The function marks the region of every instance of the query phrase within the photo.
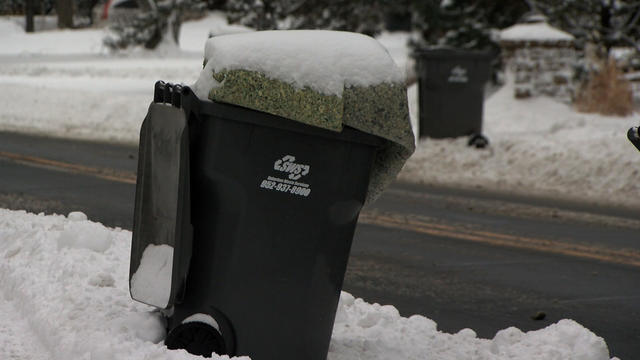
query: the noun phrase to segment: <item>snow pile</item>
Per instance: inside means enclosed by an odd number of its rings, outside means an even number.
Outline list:
[[[30,354],[19,359],[175,359],[196,359],[183,351],[168,351],[161,343],[165,335],[163,320],[149,307],[130,300],[128,288],[128,268],[131,233],[118,229],[109,229],[97,223],[90,222],[77,213],[64,216],[44,216],[0,209],[0,284],[0,313],[5,321],[1,341],[10,347],[0,346],[0,359],[16,358],[11,354]],[[14,313],[15,324],[7,324],[7,315]],[[18,347],[28,344],[33,346],[25,350]],[[6,328],[21,329],[13,333]]]
[[[544,329],[525,333],[514,327],[499,331],[492,340],[478,338],[472,329],[464,329],[455,334],[440,333],[435,322],[423,316],[415,315],[408,318],[401,317],[396,309],[392,306],[371,305],[344,292],[341,297],[328,359],[337,360],[366,359],[370,360],[411,359],[455,360],[464,359],[487,360],[575,359],[586,360],[610,359],[605,341],[572,320],[563,320]]]
[[[524,194],[559,197],[582,201],[615,205],[638,206],[637,196],[640,192],[640,155],[626,138],[627,129],[640,123],[640,113],[624,118],[578,113],[569,106],[545,97],[517,100],[513,99],[513,84],[509,83],[485,102],[483,131],[492,142],[489,148],[482,150],[466,147],[467,138],[437,140],[427,139],[420,142],[416,151],[401,173],[400,178],[408,181],[471,188],[480,188]],[[413,117],[418,114],[415,105],[411,108]]]
[[[9,62],[0,66],[0,83],[4,85],[0,91],[0,130],[23,132],[63,137],[122,142],[136,144],[139,137],[139,129],[153,96],[154,83],[161,79],[175,83],[195,81],[201,69],[201,57],[171,59],[133,58],[95,59],[55,62],[43,60]]]
[[[92,250],[96,252],[103,253],[111,247],[113,239],[110,232],[101,225],[87,221],[86,215],[80,212],[73,212],[68,215],[69,222],[65,224],[64,229],[57,238],[58,250],[64,248],[87,249]],[[88,238],[83,234],[92,234]]]
[[[574,40],[574,37],[570,34],[561,30],[554,28],[545,22],[541,22],[537,23],[533,23],[517,24],[500,31],[500,40],[505,41],[526,41],[549,42],[567,41],[570,42]]]
[[[207,99],[210,89],[220,85],[213,79],[212,74],[232,70],[246,70],[261,73],[271,79],[275,79],[292,85],[298,89],[308,88],[325,95],[341,96],[345,87],[352,86],[366,87],[383,83],[400,83],[404,81],[404,74],[400,71],[383,46],[373,38],[361,34],[333,31],[307,30],[294,30],[290,31],[264,31],[248,34],[238,34],[215,37],[208,40],[205,47],[205,59],[208,63],[194,87],[196,92],[200,98]]]
[[[0,17],[0,34],[2,34],[2,40],[0,48],[0,55],[14,55],[18,54],[22,55],[45,54],[65,55],[74,54],[95,54],[104,53],[105,50],[102,44],[103,30],[90,29],[76,30],[61,30],[32,33],[25,33],[23,29],[14,22],[7,18]]]
[[[173,360],[200,359],[183,351],[168,351],[161,342],[165,335],[163,320],[147,306],[130,300],[128,289],[128,268],[131,233],[118,229],[110,229],[89,221],[81,213],[71,213],[69,217],[36,215],[24,212],[0,209],[0,315],[4,321],[0,333],[0,359],[85,359],[108,360],[169,359]],[[367,303],[344,292],[341,297],[328,360],[386,359],[431,359],[435,360],[484,359],[500,360],[559,359],[604,360],[609,358],[606,342],[572,320],[565,320],[541,330],[524,333],[514,327],[501,331],[491,340],[477,338],[474,330],[466,329],[454,334],[439,333],[434,322],[422,316],[402,317],[394,307]],[[214,355],[213,359],[229,359]]]
[[[0,18],[0,34],[3,34],[3,36],[9,36],[19,34],[23,34],[26,32],[20,26],[13,21],[10,20],[6,18]]]
[[[36,33],[27,34],[19,23],[24,21],[23,17],[18,18],[5,16],[0,18],[0,32],[2,39],[0,50],[0,55],[45,55],[97,54],[104,55],[108,53],[108,49],[103,46],[102,41],[106,31],[102,29],[51,30],[39,31],[51,28],[52,19],[55,23],[56,18],[36,17]],[[210,35],[216,35],[229,34],[252,31],[252,30],[243,26],[228,24],[223,12],[211,12],[200,20],[185,22],[181,27],[179,43],[180,50],[202,54],[204,44]],[[142,51],[137,53],[152,55],[152,53]]]

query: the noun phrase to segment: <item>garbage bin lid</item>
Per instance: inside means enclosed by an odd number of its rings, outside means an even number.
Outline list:
[[[418,49],[413,52],[413,56],[417,59],[430,59],[453,60],[462,60],[466,59],[471,60],[488,60],[492,57],[490,51],[476,50],[468,50],[449,48],[432,48],[430,49]]]

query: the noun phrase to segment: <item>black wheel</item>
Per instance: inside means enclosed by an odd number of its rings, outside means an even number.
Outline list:
[[[218,330],[212,326],[202,322],[189,322],[180,325],[170,331],[165,340],[165,344],[169,350],[183,349],[192,354],[206,357],[210,357],[214,352],[219,355],[226,354],[226,350],[224,340],[222,336]]]
[[[630,129],[629,128],[628,134],[627,132],[628,138],[640,151],[640,128],[638,127],[634,127]]]
[[[481,134],[473,134],[470,138],[469,137],[468,146],[473,146],[476,148],[481,149],[486,147],[490,144],[488,138]]]

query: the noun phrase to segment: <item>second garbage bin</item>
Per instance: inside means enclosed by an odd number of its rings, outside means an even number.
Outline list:
[[[339,133],[310,126],[284,118],[232,105],[200,100],[188,89],[158,83],[156,95],[142,128],[131,263],[131,292],[135,299],[166,309],[169,333],[165,342],[169,348],[183,348],[195,354],[249,355],[256,360],[324,360],[327,355],[334,320],[357,218],[365,200],[374,155],[382,142],[380,138],[346,127]],[[168,285],[158,280],[163,272],[170,273]]]
[[[488,81],[490,73],[490,57],[488,53],[480,52],[445,49],[423,50],[415,52],[419,85],[419,136],[437,138],[455,137],[481,134],[484,96],[484,85]]]

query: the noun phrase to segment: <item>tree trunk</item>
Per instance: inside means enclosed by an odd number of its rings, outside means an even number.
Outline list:
[[[35,0],[26,0],[25,3],[25,17],[26,15],[25,24],[25,30],[28,34],[34,32],[34,12]]]
[[[611,22],[612,10],[612,5],[610,1],[603,1],[601,5],[600,12],[600,25],[601,33],[604,38],[603,40],[606,51],[608,55],[612,46],[614,33]]]
[[[58,28],[73,28],[73,0],[55,0],[55,6],[58,18]]]

